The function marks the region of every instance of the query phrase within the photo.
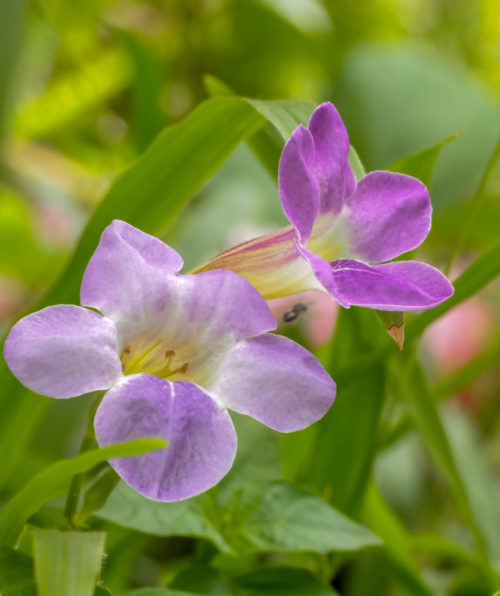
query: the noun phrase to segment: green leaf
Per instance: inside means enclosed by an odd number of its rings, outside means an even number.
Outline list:
[[[88,471],[96,465],[111,458],[138,455],[146,452],[166,447],[166,442],[162,439],[147,438],[149,439],[136,439],[126,442],[86,452],[75,457],[57,462],[51,465],[31,479],[7,504],[0,513],[0,545],[14,545],[26,521],[42,506],[44,502],[58,495],[62,489],[68,485],[74,475]]]
[[[432,460],[447,482],[456,503],[460,510],[465,521],[474,533],[478,547],[484,554],[485,548],[484,536],[474,514],[463,479],[459,473],[454,457],[435,402],[429,390],[422,369],[411,352],[403,357],[397,384],[401,398],[405,401],[414,421],[424,446]]]
[[[0,137],[3,133],[3,122],[7,108],[8,92],[11,79],[19,53],[18,50],[21,40],[24,16],[27,2],[24,0],[3,0],[0,3]]]
[[[279,161],[284,144],[289,138],[297,126],[302,125],[307,126],[309,119],[317,104],[311,101],[278,100],[264,101],[248,98],[244,98],[262,114],[267,120],[266,124],[251,137],[247,141],[252,150],[274,179],[277,177]],[[225,83],[213,75],[205,75],[204,80],[205,87],[211,96],[235,96],[235,92]],[[363,178],[366,172],[356,150],[351,146],[349,152],[349,159],[351,167],[357,179]]]
[[[84,499],[82,508],[74,518],[74,524],[79,527],[83,526],[88,517],[95,511],[103,507],[106,503],[111,493],[121,479],[113,468],[109,467],[86,491],[84,495]]]
[[[302,489],[287,483],[276,482],[268,485],[258,497],[258,505],[239,529],[253,545],[262,551],[310,551],[324,553],[335,551],[353,551],[369,546],[380,544],[380,540],[367,528],[352,521],[321,499]]]
[[[281,566],[255,570],[238,576],[233,576],[230,580],[222,577],[216,569],[203,565],[195,565],[182,570],[169,585],[181,591],[171,593],[180,596],[184,594],[211,594],[215,596],[305,596],[333,596],[337,594],[332,588],[321,583],[310,571],[295,567],[285,567]],[[148,592],[136,591],[128,593],[122,596],[170,596],[170,592],[157,590],[159,592]]]
[[[182,591],[178,594],[184,593],[209,594],[215,596],[233,596],[236,592],[226,578],[222,577],[218,570],[205,564],[194,564],[181,570],[169,584],[171,588]]]
[[[34,580],[33,562],[31,558],[8,547],[0,547],[0,591],[3,592],[13,588],[18,588],[32,584]]]
[[[316,108],[316,103],[312,101],[286,100],[263,100],[248,98],[242,98],[255,108],[259,112],[264,116],[267,121],[275,128],[283,141],[287,140],[298,125],[302,124],[306,126],[312,111]],[[212,75],[205,75],[204,79],[204,83],[208,91],[211,96],[223,97],[234,96],[236,95],[229,85]]]
[[[248,144],[257,157],[267,170],[273,179],[277,179],[278,165],[284,143],[299,124],[307,125],[310,116],[315,107],[314,102],[287,100],[263,101],[247,98],[243,98],[266,118],[266,124],[247,140]],[[215,96],[236,96],[235,92],[225,83],[211,75],[205,75],[204,83],[210,95]]]
[[[0,408],[2,412],[0,419],[0,461],[4,462],[0,468],[0,486],[3,486],[17,466],[27,443],[37,425],[51,403],[50,398],[32,393],[21,385],[7,367],[5,360],[0,359]]]
[[[311,101],[273,100],[264,101],[256,99],[246,99],[252,106],[265,117],[267,121],[273,125],[285,142],[300,124],[306,125],[312,112],[317,105]]]
[[[479,224],[478,218],[481,213],[487,210],[488,203],[486,190],[491,177],[495,170],[500,154],[500,137],[499,135],[495,149],[485,169],[478,187],[471,204],[469,204],[463,224],[456,238],[453,243],[453,247],[451,251],[446,271],[450,271],[455,258],[461,254],[471,232]]]
[[[293,567],[273,567],[275,568],[261,569],[238,577],[233,581],[236,585],[244,590],[244,596],[295,596],[331,596],[337,594],[332,588],[323,584],[310,572],[304,569]]]
[[[279,434],[250,417],[232,412],[231,415],[238,435],[238,447],[237,454],[232,467],[228,474],[221,481],[217,487],[217,491],[222,501],[228,497],[237,490],[253,482],[262,482],[274,480],[281,477],[281,443]],[[259,449],[255,449],[255,445],[259,445]]]
[[[451,447],[458,470],[464,485],[475,521],[483,536],[490,561],[500,574],[500,510],[495,504],[499,502],[499,490],[495,483],[495,477],[493,469],[487,459],[486,454],[471,420],[456,408],[446,410],[445,426],[446,432],[449,437]]]
[[[149,500],[134,491],[121,481],[112,493],[105,506],[95,513],[96,516],[119,525],[146,533],[159,536],[190,536],[207,539],[223,552],[232,552],[231,548],[215,526],[208,514],[208,509],[210,505],[210,494],[203,495],[183,501],[168,503]]]
[[[237,144],[254,132],[264,122],[264,118],[244,100],[239,98],[213,98],[201,104],[181,122],[165,129],[135,163],[116,179],[106,195],[93,213],[81,237],[69,264],[59,280],[37,307],[55,303],[77,303],[83,271],[96,248],[102,231],[114,219],[122,219],[148,233],[161,233],[168,227],[193,195],[224,162]]]
[[[141,151],[145,149],[164,125],[164,116],[160,107],[160,99],[164,84],[163,77],[163,70],[156,58],[146,45],[142,43],[132,34],[122,31],[121,33],[125,40],[125,44],[130,56],[133,67],[132,92],[133,112],[131,122],[131,135],[135,145]]]
[[[410,594],[417,596],[432,596],[431,590],[425,585],[420,577],[417,566],[411,555],[412,544],[411,539],[401,522],[391,510],[373,483],[367,492],[366,507],[366,513],[371,526],[384,541],[384,546],[393,564],[397,570],[398,575],[407,588]]]
[[[383,363],[372,362],[365,367],[362,375],[358,373],[341,384],[336,371],[364,353],[370,353],[379,342],[392,343],[386,335],[380,333],[377,321],[368,309],[351,308],[340,312],[331,352],[328,356],[327,369],[338,384],[336,401],[323,419],[317,424],[318,434],[304,478],[318,488],[328,500],[342,511],[355,517],[360,511],[366,485],[369,478],[377,440],[379,418],[385,395],[385,376]]]
[[[35,528],[34,533],[34,554],[36,582],[39,596],[69,595],[74,596],[93,596],[95,586],[99,578],[106,534],[102,532],[85,532],[63,531]]]
[[[456,139],[461,133],[456,133],[447,137],[441,141],[425,149],[413,154],[404,157],[397,160],[388,168],[390,171],[403,173],[417,178],[423,182],[426,186],[430,185],[432,175],[436,161],[445,145]]]
[[[453,283],[455,291],[453,295],[439,306],[418,315],[406,324],[405,333],[407,343],[417,339],[428,326],[456,306],[476,293],[486,285],[495,279],[500,272],[500,242],[479,256]],[[389,356],[394,353],[393,345],[386,345],[373,350],[369,353],[359,355],[350,362],[341,363],[341,367],[335,375],[335,379],[339,387],[352,382],[359,378],[360,372],[376,364],[384,361]]]
[[[203,83],[208,93],[212,97],[231,97],[237,95],[232,88],[217,77],[213,75],[207,74],[203,76]]]

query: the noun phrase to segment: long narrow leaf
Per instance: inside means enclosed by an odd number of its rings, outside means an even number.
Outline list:
[[[75,474],[84,473],[98,464],[111,458],[138,455],[146,452],[165,447],[167,443],[162,439],[148,438],[146,439],[138,439],[90,451],[69,459],[57,462],[51,465],[31,479],[10,501],[0,513],[0,545],[13,546],[26,521],[42,506],[44,502],[56,496],[70,481]]]
[[[477,545],[482,554],[486,555],[486,544],[479,519],[475,515],[465,484],[458,470],[454,455],[440,417],[436,403],[429,390],[420,366],[412,354],[408,354],[402,368],[402,373],[399,378],[400,392],[408,407],[421,438],[423,445],[432,460],[447,482],[451,494],[462,517],[475,535]]]
[[[365,509],[371,526],[378,535],[383,539],[385,548],[402,581],[407,586],[409,593],[415,596],[431,596],[432,592],[423,582],[418,572],[418,568],[412,557],[411,549],[412,547],[411,540],[401,522],[391,510],[374,484],[371,484],[367,494]]]
[[[37,307],[55,303],[73,303],[78,301],[79,288],[83,271],[98,242],[103,229],[114,219],[123,219],[149,233],[163,232],[173,221],[194,194],[218,169],[237,145],[264,123],[264,118],[245,101],[239,98],[220,98],[209,99],[200,105],[182,122],[166,128],[156,139],[136,163],[117,178],[104,198],[92,215],[81,237],[69,264],[59,280]]]

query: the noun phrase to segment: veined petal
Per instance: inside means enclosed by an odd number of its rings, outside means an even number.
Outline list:
[[[134,457],[117,458],[110,461],[117,473],[134,489],[148,498],[163,501],[177,501],[197,495],[218,483],[231,467],[236,451],[237,440],[233,424],[227,411],[196,385],[189,382],[170,382],[151,375],[141,374],[129,377],[107,392],[96,413],[95,422],[96,437],[101,446],[143,437],[162,437],[169,443],[167,448]]]
[[[305,242],[310,234],[319,211],[320,193],[320,186],[316,172],[316,161],[314,143],[311,133],[301,124],[293,133],[285,145],[280,159],[278,177],[281,200],[284,212],[297,231],[301,242]]]
[[[315,357],[305,349],[287,338],[274,335],[264,335],[239,343],[228,353],[213,383],[209,388],[210,392],[227,407],[243,414],[250,415],[268,426],[282,432],[289,432],[305,428],[320,419],[328,410],[334,401],[336,390],[335,384]]]
[[[347,131],[337,110],[330,102],[321,104],[314,112],[309,122],[308,128],[313,138],[315,149],[314,163],[320,188],[320,214],[330,213],[336,215],[340,213],[344,204],[344,199],[352,194],[355,188],[356,180],[350,166],[348,158],[349,150],[349,139]]]
[[[275,329],[276,323],[269,310],[265,301],[251,284],[243,278],[230,271],[215,270],[193,275],[167,276],[165,280],[165,292],[156,305],[157,312],[142,321],[140,332],[135,337],[129,338],[123,348],[122,358],[125,374],[147,372],[171,380],[189,380],[203,386],[209,382],[220,361],[237,341]]]
[[[248,280],[259,292],[266,299],[286,296],[313,289],[322,289],[321,285],[317,280],[307,260],[302,257],[296,246],[296,236],[294,228],[290,226],[272,233],[249,241],[232,248],[220,254],[207,263],[193,270],[193,274],[214,269],[225,269],[233,271]]]
[[[9,367],[16,377],[27,387],[35,392],[57,398],[65,398],[72,397],[93,391],[107,389],[122,376],[121,364],[117,351],[117,340],[116,329],[111,321],[92,311],[72,305],[51,306],[22,318],[11,330],[4,344],[4,355]]]
[[[167,278],[178,272],[182,266],[182,260],[179,254],[157,238],[145,233],[122,221],[115,220],[104,230],[97,248],[90,260],[84,274],[81,289],[81,305],[95,307],[115,322],[119,330],[133,326],[141,326],[144,320],[158,313],[164,306]]]
[[[377,263],[389,260],[420,245],[429,232],[431,223],[431,206],[429,194],[424,184],[415,178],[401,174],[383,171],[376,171],[368,174],[358,182],[355,192],[347,201],[347,222],[351,251],[362,259],[373,263]]]
[[[453,295],[453,288],[444,275],[436,269],[422,262],[410,261],[399,261],[378,265],[371,266],[352,260],[339,260],[332,263],[333,281],[335,288],[336,296],[342,299],[346,304],[362,306],[383,310],[396,311],[418,311],[434,307]]]

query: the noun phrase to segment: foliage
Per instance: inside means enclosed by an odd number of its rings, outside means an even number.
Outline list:
[[[299,594],[489,596],[500,588],[500,521],[498,513],[499,409],[495,397],[499,340],[495,334],[500,259],[498,239],[499,135],[498,96],[500,85],[493,51],[499,32],[498,6],[493,0],[341,3],[312,1],[224,0],[213,2],[154,0],[92,0],[75,6],[63,0],[7,1],[0,4],[0,324],[3,332],[21,315],[54,303],[77,303],[83,270],[105,226],[117,217],[164,239],[184,256],[187,270],[250,235],[283,225],[276,181],[278,161],[284,143],[297,124],[305,124],[316,104],[329,99],[339,108],[357,150],[349,156],[356,174],[384,167],[418,177],[430,187],[434,210],[432,231],[417,254],[453,277],[455,296],[436,308],[420,314],[380,316],[384,328],[404,325],[405,343],[401,354],[372,311],[354,307],[339,314],[333,336],[320,347],[312,346],[300,319],[284,331],[314,351],[339,386],[336,403],[324,418],[307,430],[281,435],[235,414],[240,446],[234,467],[218,486],[192,499],[171,504],[149,501],[121,483],[103,462],[110,457],[147,451],[162,443],[145,440],[77,454],[90,399],[54,403],[23,388],[0,362],[0,592],[8,596],[54,594],[52,565],[60,565],[60,585],[76,580],[81,594],[140,596]],[[61,499],[76,474],[83,491],[68,520]],[[64,594],[78,593],[67,583]]]

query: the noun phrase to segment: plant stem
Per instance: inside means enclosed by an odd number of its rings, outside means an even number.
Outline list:
[[[75,517],[81,491],[84,481],[84,474],[77,474],[72,479],[66,499],[64,510],[65,525],[69,525],[70,528],[76,528]],[[97,408],[102,399],[104,392],[100,392],[89,408],[87,428],[80,447],[79,454],[83,453],[94,447],[95,443],[95,436],[93,423]]]

